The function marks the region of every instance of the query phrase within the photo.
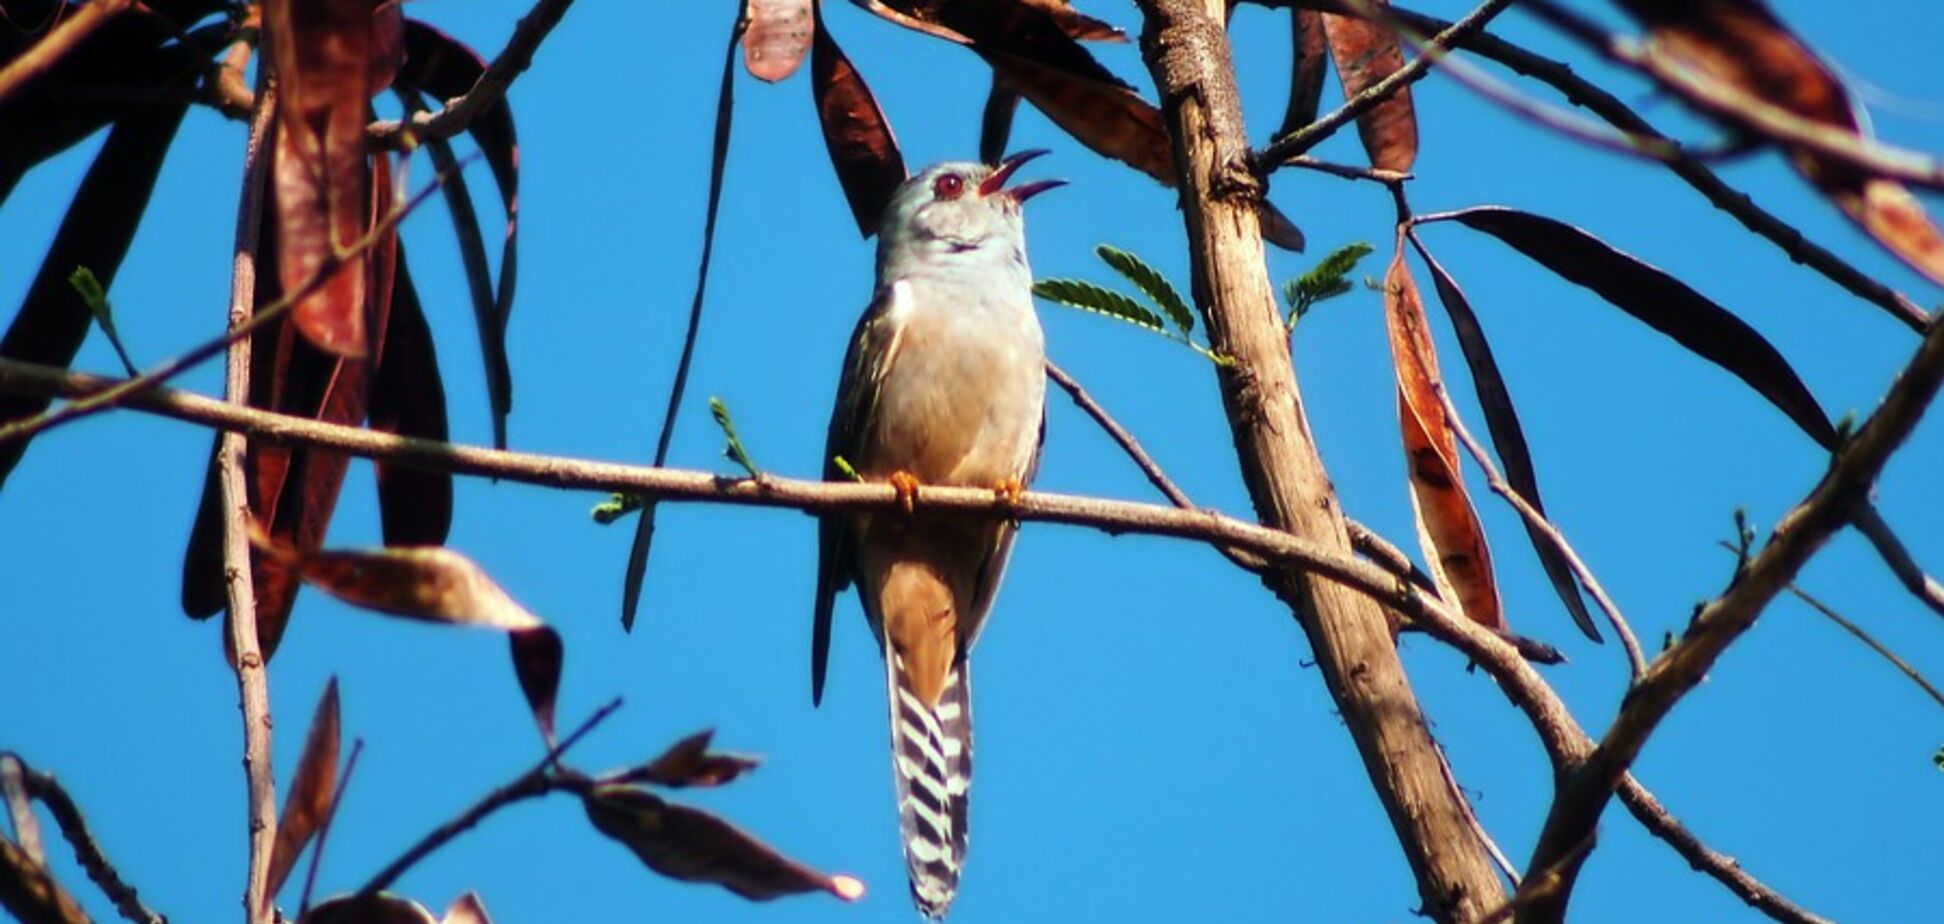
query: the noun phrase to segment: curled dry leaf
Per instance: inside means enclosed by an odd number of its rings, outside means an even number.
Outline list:
[[[382,892],[363,899],[353,895],[338,896],[319,903],[300,919],[299,924],[440,924],[430,911],[415,901],[389,893]]]
[[[306,845],[326,820],[335,799],[341,734],[338,687],[336,677],[331,677],[317,705],[300,760],[280,816],[268,867],[264,901],[271,902],[281,888]]]
[[[672,787],[711,787],[726,784],[758,766],[759,760],[747,756],[709,751],[714,729],[709,729],[684,737],[648,764],[623,773],[618,779],[633,782],[643,782]]]
[[[777,82],[787,78],[797,70],[811,45],[813,31],[821,31],[821,23],[813,25],[812,0],[747,0],[748,25],[743,40],[745,66],[752,75],[764,81]]]
[[[305,551],[254,535],[251,539],[264,554],[291,567],[305,581],[350,604],[408,618],[446,624],[486,627],[512,631],[542,628],[542,622],[516,602],[476,564],[460,553],[441,547],[397,547],[367,550],[327,550]]]
[[[866,83],[825,28],[819,14],[816,19],[812,64],[813,93],[828,152],[862,234],[867,237],[874,234],[893,193],[906,176],[906,167],[890,126]]]
[[[1463,486],[1456,438],[1446,416],[1438,364],[1419,294],[1407,265],[1400,235],[1397,251],[1385,278],[1384,303],[1398,389],[1400,419],[1419,538],[1441,595],[1458,602],[1466,617],[1496,631],[1506,627],[1482,525]]]
[[[1323,26],[1346,98],[1352,97],[1403,68],[1404,61],[1396,30],[1386,22],[1324,13]],[[1409,86],[1400,89],[1357,118],[1359,135],[1374,168],[1402,172],[1411,170],[1418,148],[1417,125]],[[1386,7],[1389,0],[1373,0]]]
[[[458,898],[448,908],[440,924],[492,924],[492,920],[476,892],[469,891]]]
[[[647,867],[665,876],[689,882],[714,883],[750,900],[768,900],[791,894],[822,890],[849,901],[863,894],[863,885],[851,877],[826,875],[785,856],[745,832],[707,812],[667,802],[639,787],[600,783],[580,793],[588,818],[598,831],[628,847]]]
[[[360,238],[365,228],[369,178],[364,148],[364,133],[373,86],[375,21],[371,0],[266,0],[264,24],[278,81],[280,107],[272,169],[279,240],[278,275],[286,291],[294,291],[325,272],[327,281],[295,304],[291,317],[305,336],[323,350],[345,357],[363,357],[371,350],[364,313],[365,257],[337,258]]]
[[[1845,85],[1815,53],[1774,16],[1765,3],[1751,0],[1622,0],[1621,5],[1647,27],[1655,47],[1691,72],[1704,75],[1797,116],[1853,136],[1862,136],[1858,115]],[[1902,184],[1871,175],[1847,164],[1799,148],[1789,151],[1792,164],[1843,212],[1899,258],[1937,282],[1944,283],[1944,238],[1917,199]],[[1715,114],[1733,121],[1732,112]]]
[[[1110,76],[1083,75],[1027,55],[980,45],[975,48],[1005,80],[1059,127],[1096,152],[1128,164],[1168,186],[1176,185],[1177,176],[1161,112],[1131,89]]]

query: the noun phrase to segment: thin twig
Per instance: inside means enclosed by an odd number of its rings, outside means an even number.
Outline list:
[[[234,432],[223,434],[218,446],[217,464],[222,507],[223,545],[229,646],[233,654],[243,725],[243,764],[247,788],[248,858],[244,896],[245,922],[267,924],[273,916],[268,897],[268,867],[274,847],[278,820],[271,752],[272,730],[267,673],[259,638],[252,562],[245,529],[251,507],[245,465],[247,436]],[[274,86],[260,73],[255,114],[248,137],[236,227],[228,329],[233,332],[157,369],[155,373],[126,380],[135,384],[147,377],[152,384],[227,347],[226,398],[237,404],[248,402],[252,343],[248,334],[259,323],[254,316],[258,250],[271,153],[271,136],[277,103]],[[329,254],[314,278],[321,284],[331,262]],[[66,412],[84,403],[82,398],[61,409]],[[139,386],[130,385],[123,394],[139,394]],[[113,399],[96,396],[97,404],[107,406]]]
[[[1944,615],[1944,586],[1924,571],[1881,515],[1874,504],[1863,503],[1853,515],[1853,524],[1875,549],[1888,567],[1917,599],[1939,615]]]
[[[1668,844],[1695,869],[1706,873],[1720,882],[1745,903],[1774,919],[1789,924],[1833,924],[1829,920],[1800,907],[1746,872],[1735,858],[1711,849],[1676,819],[1630,772],[1622,778],[1618,791],[1619,798],[1647,831]]]
[[[1625,652],[1630,667],[1630,687],[1639,683],[1646,672],[1646,661],[1637,638],[1615,601],[1608,595],[1592,570],[1577,553],[1562,533],[1549,519],[1508,483],[1489,454],[1464,424],[1458,409],[1447,390],[1440,386],[1437,390],[1445,408],[1448,423],[1483,472],[1492,491],[1502,497],[1535,529],[1552,545],[1606,616]]]
[[[1884,658],[1915,683],[1940,706],[1944,706],[1944,693],[1931,683],[1912,665],[1876,639],[1865,630],[1795,584],[1789,583],[1786,589],[1813,609],[1832,621]],[[1735,546],[1726,542],[1719,542],[1720,546],[1733,554],[1741,554]]]
[[[53,876],[47,867],[10,840],[0,836],[0,906],[24,924],[91,924],[91,919],[73,897]]]
[[[446,139],[464,131],[478,115],[499,104],[515,79],[528,68],[537,49],[562,18],[574,0],[538,0],[526,16],[521,19],[507,45],[464,95],[449,101],[438,111],[413,113],[408,123],[393,120],[374,122],[367,129],[367,143],[379,149],[404,149],[423,139]]]
[[[329,806],[318,829],[316,840],[310,855],[303,887],[300,896],[298,920],[303,921],[309,913],[316,878],[334,821],[357,766],[365,742],[361,737],[355,739]]]
[[[53,27],[49,33],[0,69],[0,102],[4,102],[25,85],[49,70],[65,55],[103,25],[135,7],[135,0],[95,0],[75,7],[72,13]]]
[[[167,924],[167,919],[142,903],[135,888],[127,884],[106,857],[76,803],[54,776],[31,768],[14,754],[0,753],[0,774],[9,766],[16,768],[25,793],[45,805],[65,838],[74,851],[76,863],[113,903],[120,914],[134,924]]]
[[[10,818],[14,840],[32,860],[45,864],[45,855],[38,820],[34,814],[24,778],[26,767],[17,756],[9,752],[0,752],[0,800],[4,801]]]
[[[1278,166],[1299,168],[1327,174],[1349,180],[1365,180],[1392,187],[1415,178],[1413,173],[1373,168],[1366,168],[1320,160],[1306,155],[1302,155],[1283,159]]]
[[[1711,168],[1674,145],[1666,166],[1721,210],[1780,248],[1792,261],[1807,266],[1862,299],[1881,307],[1913,330],[1922,331],[1929,313],[1911,300],[1808,238],[1797,228],[1756,204],[1749,195],[1728,185]],[[1455,42],[1456,46],[1498,63],[1522,75],[1544,82],[1559,91],[1568,101],[1591,112],[1631,137],[1666,139],[1664,135],[1613,94],[1577,75],[1566,63],[1537,54],[1482,30]],[[1418,32],[1438,32],[1450,27],[1448,22],[1391,5],[1382,12]],[[1300,0],[1299,5],[1356,15],[1339,0]]]
[[[551,749],[539,763],[511,782],[494,790],[455,818],[428,834],[366,883],[357,894],[357,899],[365,899],[387,888],[419,861],[482,821],[492,813],[511,804],[545,795],[564,786],[554,769],[562,755],[621,706],[623,700],[616,698],[597,710],[577,728]]]
[[[1376,106],[1404,87],[1421,79],[1455,42],[1481,29],[1496,15],[1511,4],[1512,0],[1486,0],[1467,15],[1422,43],[1419,56],[1388,76],[1347,100],[1343,105],[1307,125],[1272,142],[1256,159],[1265,171],[1306,152],[1348,123]]]
[[[378,221],[366,235],[342,251],[333,250],[325,253],[314,273],[298,287],[252,313],[231,312],[232,320],[225,333],[130,379],[120,379],[98,392],[78,395],[61,407],[0,426],[0,443],[30,439],[44,431],[105,410],[182,373],[249,339],[249,335],[288,312],[291,307],[329,283],[330,278],[391,233],[403,220],[441,186],[449,174],[441,173],[425,188]]]

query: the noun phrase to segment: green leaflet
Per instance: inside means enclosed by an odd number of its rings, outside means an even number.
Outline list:
[[[724,451],[724,456],[741,467],[753,478],[760,478],[762,473],[746,450],[737,432],[726,403],[716,397],[711,397],[709,402],[711,413],[715,421],[725,434],[727,442]]]
[[[1195,315],[1178,292],[1161,273],[1131,253],[1106,244],[1099,244],[1094,251],[1109,266],[1132,282],[1158,306],[1184,335],[1192,335],[1195,325]]]
[[[111,306],[106,291],[92,271],[87,266],[79,266],[67,277],[70,284],[89,309],[123,364],[128,376],[133,377],[138,376],[138,371],[119,336],[114,323]]]
[[[1126,295],[1081,280],[1067,279],[1047,279],[1035,282],[1033,290],[1039,297],[1072,307],[1105,315],[1163,334],[1169,333],[1160,316]]]
[[[1347,277],[1354,271],[1359,261],[1374,251],[1370,244],[1355,242],[1336,249],[1305,274],[1284,283],[1283,296],[1289,307],[1285,326],[1292,331],[1301,318],[1318,303],[1350,292],[1354,286]]]

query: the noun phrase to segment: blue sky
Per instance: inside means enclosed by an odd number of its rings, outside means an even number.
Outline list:
[[[1211,550],[1174,541],[1029,524],[977,658],[978,761],[971,858],[953,920],[1411,920],[1416,891],[1299,630],[1270,594]],[[593,496],[466,480],[450,541],[566,636],[563,725],[618,695],[628,704],[573,755],[590,770],[644,760],[683,733],[714,726],[721,746],[765,755],[763,769],[726,789],[692,796],[809,863],[866,880],[863,904],[807,895],[770,907],[649,875],[565,800],[514,808],[415,869],[399,888],[435,907],[474,887],[501,921],[630,918],[907,922],[876,652],[853,602],[840,603],[831,685],[821,711],[809,707],[806,655],[815,552],[813,521],[788,511],[666,507],[638,626],[624,636],[616,618],[630,529],[592,524]],[[244,823],[235,694],[214,623],[189,623],[177,610],[179,564],[211,440],[206,431],[132,414],[111,414],[42,438],[0,493],[0,660],[7,678],[0,742],[66,781],[127,878],[178,921],[233,918],[243,877]],[[644,462],[676,359],[699,240],[715,79],[733,3],[577,4],[511,94],[523,141],[521,287],[511,326],[515,449]],[[1493,241],[1447,224],[1425,234],[1479,310],[1524,419],[1550,510],[1653,647],[1727,580],[1734,508],[1765,529],[1815,482],[1824,460],[1788,421],[1732,379]],[[1933,702],[1822,618],[1784,599],[1724,659],[1647,746],[1637,772],[1701,837],[1812,910],[1845,920],[1898,921],[1933,915],[1944,777],[1929,761],[1944,736]],[[756,461],[781,474],[815,473],[845,337],[870,295],[873,245],[856,237],[799,75],[775,87],[742,76],[709,312],[672,463],[727,472],[706,399],[727,400]],[[1411,197],[1420,212],[1499,202],[1573,222],[1687,280],[1769,336],[1831,413],[1870,409],[1916,342],[1910,332],[1750,235],[1658,168],[1545,135],[1435,75],[1417,89],[1423,144]],[[278,773],[286,781],[326,677],[341,678],[346,730],[367,744],[323,866],[324,892],[353,888],[412,841],[533,761],[539,749],[497,636],[399,624],[306,593],[271,673]],[[222,318],[243,127],[192,112],[114,294],[122,333],[139,362],[156,362],[210,336]],[[1045,305],[1048,351],[1126,423],[1200,504],[1248,513],[1207,361],[1133,328]],[[1378,298],[1360,289],[1304,322],[1295,356],[1313,428],[1347,511],[1405,545],[1412,533]],[[1110,241],[1187,280],[1175,194],[1089,152],[1023,109],[1013,144],[1054,149],[1030,171],[1075,181],[1030,207],[1031,256],[1038,274],[1109,280],[1090,249]],[[1528,856],[1550,796],[1550,773],[1529,727],[1482,674],[1427,638],[1404,639],[1410,675],[1485,824],[1518,862]],[[879,96],[912,165],[973,156],[988,73],[975,56],[834,3],[827,20]],[[1932,4],[1893,0],[1862,16],[1828,4],[1782,3],[1791,22],[1868,89],[1881,135],[1917,150],[1944,151],[1944,97],[1931,47],[1944,17]],[[1755,915],[1614,809],[1573,904],[1575,921],[1742,921]],[[1592,731],[1605,727],[1626,680],[1620,652],[1581,640],[1546,586],[1513,515],[1479,490],[1513,626],[1561,646],[1573,662],[1544,672]],[[404,231],[441,355],[456,440],[490,441],[481,368],[450,225],[435,203]],[[1839,537],[1800,580],[1933,676],[1944,675],[1937,618],[1907,597],[1860,539]],[[1369,240],[1387,260],[1391,209],[1381,189],[1287,172],[1272,195],[1307,231],[1313,255],[1270,254],[1278,281],[1337,244]],[[1768,154],[1724,166],[1729,181],[1926,306],[1939,292],[1881,254]],[[0,214],[0,305],[16,305],[99,138],[31,174]],[[1931,419],[1890,467],[1878,500],[1920,560],[1944,569],[1944,424]],[[1039,488],[1147,500],[1153,491],[1092,424],[1055,392]],[[1258,142],[1282,117],[1288,60],[1284,15],[1244,6],[1234,20],[1247,120]],[[406,10],[493,53],[525,9],[511,0],[419,0]],[[378,541],[370,467],[355,462],[330,539],[339,546]],[[1638,81],[1620,93],[1666,126],[1696,127]],[[1097,49],[1116,73],[1150,87],[1133,46]],[[1503,31],[1560,53],[1562,43],[1514,13]],[[77,365],[104,373],[119,366],[97,337]],[[1315,152],[1345,162],[1362,156],[1348,131]],[[102,918],[112,914],[64,859],[62,873]],[[1094,2],[1083,9],[1132,28],[1132,6]],[[1466,389],[1455,344],[1436,321],[1447,372]],[[219,392],[215,365],[180,384]],[[490,187],[481,168],[473,184],[493,227]]]

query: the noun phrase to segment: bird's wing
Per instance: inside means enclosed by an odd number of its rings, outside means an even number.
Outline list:
[[[958,625],[959,637],[958,660],[963,661],[982,629],[1005,571],[1017,531],[1017,525],[1010,521],[1003,521],[996,526],[974,582],[970,612]],[[1046,422],[1045,412],[1042,406],[1039,434],[1024,472],[1019,476],[1022,483],[1029,484],[1035,479],[1044,446]]]
[[[836,463],[837,456],[854,466],[862,464],[859,453],[871,426],[884,376],[898,353],[901,328],[897,310],[899,299],[908,298],[908,287],[900,281],[880,289],[853,332],[843,368],[837,398],[829,425],[824,461],[824,480],[843,480],[848,477]],[[835,596],[850,583],[852,539],[847,518],[828,515],[821,520],[818,576],[813,625],[812,678],[813,704],[820,703],[826,673]]]

